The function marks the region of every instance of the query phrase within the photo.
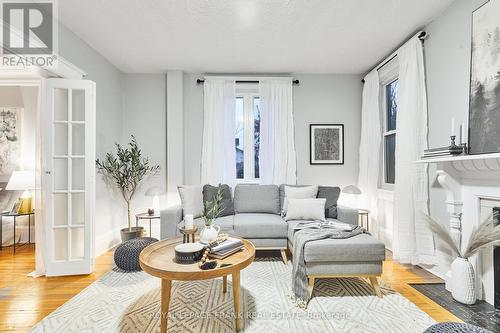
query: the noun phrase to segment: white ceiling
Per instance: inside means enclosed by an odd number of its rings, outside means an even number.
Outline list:
[[[229,73],[362,73],[374,65],[402,42],[411,34],[431,21],[453,2],[453,0],[141,0],[59,0],[59,17],[62,23],[123,71],[134,73],[162,73],[169,69],[176,69],[191,72]]]

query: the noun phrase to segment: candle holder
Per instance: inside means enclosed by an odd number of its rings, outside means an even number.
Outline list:
[[[462,148],[462,153],[466,155],[468,154],[468,147],[467,143],[461,143],[461,145],[460,145]]]
[[[449,153],[453,155],[458,155],[463,153],[463,148],[462,144],[459,146],[457,146],[455,141],[456,137],[457,136],[454,135],[450,136],[451,140],[451,142],[449,148]]]

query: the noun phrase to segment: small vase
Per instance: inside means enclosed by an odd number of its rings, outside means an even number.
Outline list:
[[[451,266],[452,276],[452,286],[451,286],[453,298],[457,301],[464,304],[474,304],[476,301],[475,276],[474,269],[472,265],[468,260],[463,258],[457,257],[453,262]]]
[[[205,226],[203,230],[200,233],[200,242],[204,244],[206,244],[213,241],[217,239],[219,231],[220,231],[220,227],[215,225],[208,225],[210,226]]]

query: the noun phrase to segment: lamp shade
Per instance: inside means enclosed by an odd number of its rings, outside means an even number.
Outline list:
[[[166,193],[162,188],[158,187],[155,186],[150,188],[145,192],[145,196],[153,197],[156,196],[160,196]]]
[[[14,171],[12,174],[6,187],[6,190],[14,190],[12,191],[20,190],[18,191],[31,190],[36,189],[35,182],[35,170],[27,170],[25,171]]]
[[[354,185],[350,185],[348,186],[347,186],[342,189],[342,193],[358,195],[362,194],[361,190],[356,186]]]

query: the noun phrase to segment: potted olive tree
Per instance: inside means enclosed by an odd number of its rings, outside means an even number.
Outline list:
[[[98,172],[102,174],[107,184],[111,186],[115,186],[119,191],[127,205],[128,228],[121,229],[121,234],[122,242],[137,237],[142,237],[143,231],[143,227],[132,227],[131,216],[131,202],[135,194],[144,180],[149,176],[157,174],[160,169],[160,165],[152,165],[147,157],[143,157],[142,153],[137,144],[135,137],[132,134],[131,141],[125,147],[115,142],[116,148],[116,155],[112,153],[106,153],[104,160],[96,159],[96,165]]]

